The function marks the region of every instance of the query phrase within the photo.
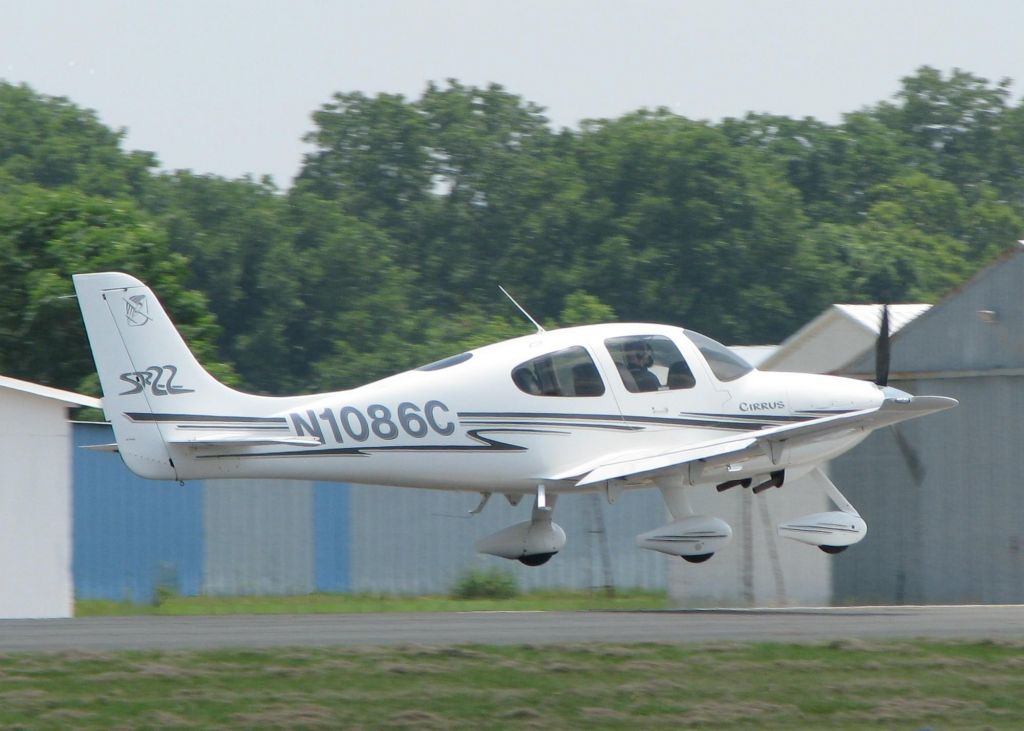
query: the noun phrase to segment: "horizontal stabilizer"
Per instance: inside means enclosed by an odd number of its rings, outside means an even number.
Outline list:
[[[247,447],[284,445],[293,446],[321,446],[322,442],[318,438],[309,436],[294,436],[290,435],[277,437],[254,434],[250,432],[234,432],[226,430],[218,432],[206,433],[198,435],[177,435],[167,438],[168,443],[196,447]]]
[[[115,453],[119,452],[117,443],[107,443],[109,444],[104,444],[82,445],[81,448],[84,449],[97,452],[110,453]]]

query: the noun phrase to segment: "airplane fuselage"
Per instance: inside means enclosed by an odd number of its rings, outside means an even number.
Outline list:
[[[824,416],[875,407],[882,401],[881,390],[869,383],[833,377],[748,370],[727,381],[718,378],[700,348],[679,328],[639,323],[589,326],[536,334],[482,348],[433,366],[407,372],[348,391],[289,399],[271,414],[199,414],[190,420],[170,409],[161,428],[180,436],[225,427],[266,435],[305,437],[309,446],[271,445],[255,449],[194,447],[178,443],[171,448],[179,478],[224,477],[299,478],[444,489],[530,493],[542,482],[554,491],[574,489],[574,480],[551,478],[597,457],[604,461],[642,449],[652,453]],[[608,344],[647,338],[685,363],[689,380],[684,387],[639,391]],[[849,449],[866,436],[866,431],[854,430],[802,446],[774,461],[768,454],[708,470],[691,482],[703,483],[812,465]],[[576,349],[597,368],[584,395],[565,395],[556,384],[532,394],[515,381],[514,373],[525,362]],[[190,398],[184,393],[160,400],[169,403]]]

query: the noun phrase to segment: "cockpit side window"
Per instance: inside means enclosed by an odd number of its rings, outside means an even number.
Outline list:
[[[691,330],[684,330],[685,334],[699,349],[717,379],[722,382],[734,381],[755,369],[741,357],[724,345],[706,336]]]
[[[521,391],[532,395],[566,397],[589,397],[600,396],[605,393],[605,387],[595,364],[588,352],[583,347],[576,346],[532,359],[514,368],[512,372],[512,380]]]
[[[605,344],[617,368],[626,389],[632,393],[653,391],[689,389],[695,386],[693,374],[674,342],[667,337],[655,335],[639,335],[606,339]]]

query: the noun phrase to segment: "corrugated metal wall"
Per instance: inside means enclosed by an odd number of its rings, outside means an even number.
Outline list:
[[[960,401],[958,408],[877,432],[856,449],[832,463],[833,476],[869,524],[866,540],[835,559],[834,571],[835,599],[839,602],[874,601],[908,603],[1024,602],[1024,525],[1020,481],[1024,436],[1024,260],[1024,249],[1017,247],[900,332],[892,342],[894,385],[916,394],[950,395]],[[873,359],[870,353],[846,370],[853,373],[870,373]]]
[[[665,556],[634,547],[634,536],[666,522],[665,511],[659,492],[652,490],[624,493],[612,506],[596,494],[565,495],[558,498],[553,519],[566,530],[567,546],[546,565],[531,568],[504,559],[476,554],[473,541],[511,524],[529,519],[531,499],[525,497],[515,509],[500,495],[495,495],[480,515],[467,514],[480,500],[476,493],[459,493],[352,485],[352,590],[357,591],[407,593],[446,592],[465,568],[498,566],[515,574],[523,589],[558,587],[587,588],[604,585],[607,571],[617,587],[665,588],[666,580]]]
[[[949,395],[961,401],[954,410],[896,426],[898,436],[888,429],[875,433],[856,450],[832,462],[833,477],[869,524],[866,540],[835,559],[834,588],[836,602],[957,603],[1024,602],[1024,529],[1020,483],[1020,445],[1024,444],[1024,377],[978,377],[974,378],[925,380],[897,384],[913,392]]]
[[[694,488],[690,500],[695,512],[716,516],[729,523],[733,530],[733,540],[706,563],[694,565],[678,559],[669,562],[669,595],[675,606],[820,606],[831,601],[831,558],[817,549],[779,536],[776,527],[781,522],[826,509],[827,499],[814,487],[799,479],[787,482],[780,488],[755,495],[750,490],[737,487],[720,494],[712,485]]]
[[[665,588],[666,557],[634,547],[635,535],[666,522],[665,509],[656,490],[626,493],[612,506],[594,494],[565,496],[558,500],[554,519],[566,529],[568,546],[545,566],[533,568],[474,552],[475,539],[529,517],[529,498],[513,509],[501,496],[495,496],[481,515],[467,515],[479,500],[477,494],[292,481],[234,480],[192,481],[184,484],[143,480],[131,474],[116,455],[76,449],[85,444],[104,444],[114,440],[108,425],[76,423],[74,465],[74,577],[77,597],[148,602],[161,584],[181,594],[297,594],[319,591],[341,592],[442,593],[449,591],[461,571],[474,566],[498,566],[515,574],[523,588],[558,587],[598,587],[610,580],[617,587]]]
[[[271,480],[212,480],[205,483],[204,500],[206,560],[203,593],[235,595],[254,594],[300,594],[314,591],[313,488],[310,482],[286,482]]]

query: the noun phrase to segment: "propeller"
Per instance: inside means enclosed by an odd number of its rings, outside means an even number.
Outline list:
[[[876,354],[875,382],[880,388],[888,385],[891,355],[891,334],[889,310],[889,303],[883,303],[878,337],[876,343]],[[896,445],[913,481],[919,486],[923,481],[925,474],[924,464],[906,437],[894,424],[890,428],[894,436]]]
[[[891,352],[890,347],[890,330],[889,307],[888,303],[883,303],[879,332],[876,343],[876,353],[875,382],[880,388],[888,385]]]
[[[916,450],[909,442],[905,435],[894,425],[890,427],[895,438],[895,442],[906,467],[914,483],[919,486],[923,483],[926,471],[925,467]]]

